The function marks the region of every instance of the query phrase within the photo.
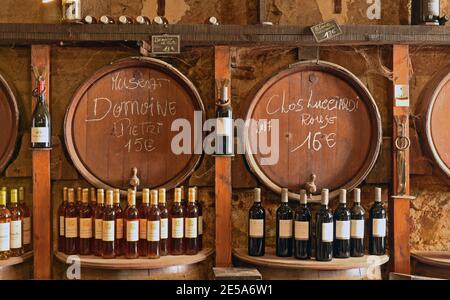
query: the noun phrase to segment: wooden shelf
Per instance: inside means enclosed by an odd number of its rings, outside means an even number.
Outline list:
[[[225,25],[215,26],[203,24],[179,24],[163,26],[158,25],[120,24],[112,24],[108,25],[100,24],[85,25],[77,24],[14,24],[0,23],[0,44],[8,45],[13,44],[26,44],[70,42],[117,42],[150,40],[150,36],[158,34],[179,34],[183,45],[250,45],[269,44],[298,46],[303,45],[318,45],[311,34],[310,27],[304,26],[295,26],[277,25],[273,26],[253,25]],[[398,25],[341,25],[343,34],[333,39],[320,43],[320,45],[376,45],[389,44],[450,45],[450,26],[420,26]]]
[[[104,259],[97,256],[89,255],[91,256],[79,256],[81,260],[81,266],[83,267],[97,269],[124,270],[132,270],[155,269],[165,268],[174,266],[195,264],[203,261],[209,258],[214,252],[212,248],[206,248],[195,255],[163,256],[158,259],[141,258],[135,259],[128,259],[121,257],[113,259]],[[63,253],[58,252],[54,253],[57,259],[64,263],[66,263],[69,256]]]
[[[300,260],[293,257],[282,258],[275,255],[275,250],[272,248],[266,248],[266,254],[262,257],[249,256],[246,248],[240,248],[236,249],[233,249],[233,255],[238,259],[247,263],[261,266],[278,268],[297,269],[320,270],[346,270],[360,268],[366,268],[372,266],[377,266],[385,264],[389,259],[388,255],[379,256],[367,255],[363,257],[353,257],[345,259],[334,259],[328,262],[321,262],[313,259],[307,260]]]
[[[33,256],[33,252],[31,251],[30,251],[19,257],[11,257],[6,260],[0,260],[0,270],[5,267],[9,267],[11,266],[20,264],[30,260]]]

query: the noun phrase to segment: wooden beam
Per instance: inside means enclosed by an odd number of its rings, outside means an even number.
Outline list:
[[[394,196],[390,197],[389,204],[390,240],[390,245],[391,259],[390,261],[391,271],[406,274],[410,274],[410,250],[409,246],[410,230],[409,216],[410,204],[410,180],[409,176],[410,172],[409,147],[404,151],[405,170],[404,187],[404,192],[399,195],[400,186],[403,182],[399,179],[398,172],[398,168],[401,168],[401,160],[397,155],[399,151],[396,147],[395,141],[401,134],[398,128],[399,123],[403,123],[405,127],[404,134],[409,139],[409,117],[410,107],[403,102],[402,107],[397,102],[398,94],[397,90],[401,87],[405,91],[403,95],[409,95],[410,66],[409,49],[408,45],[394,45],[393,50],[393,75],[394,79],[393,112],[394,121],[393,130],[393,192]]]
[[[93,42],[117,42],[150,40],[151,35],[162,34],[180,34],[183,45],[188,46],[215,45],[257,45],[266,44],[297,47],[302,46],[333,45],[391,45],[395,44],[436,45],[450,45],[450,26],[418,26],[396,25],[341,25],[343,34],[330,40],[318,44],[313,37],[309,26],[278,25],[274,26],[252,25],[227,25],[213,26],[206,24],[172,24],[168,26],[131,24],[90,24],[4,24],[0,24],[0,44],[10,45],[31,44]]]
[[[32,168],[33,188],[33,223],[34,279],[51,279],[51,215],[51,190],[50,167],[50,151],[46,150],[33,150],[32,155]],[[50,46],[46,45],[33,45],[31,49],[31,64],[41,70],[45,69],[46,90],[45,93],[47,106],[50,107],[50,50]],[[33,74],[31,74],[31,79],[33,90],[35,87],[35,79]],[[33,109],[36,101],[32,102]]]
[[[215,156],[215,197],[216,201],[215,205],[216,209],[216,233],[215,237],[216,253],[216,267],[231,267],[232,251],[232,237],[231,214],[232,207],[231,202],[232,195],[231,168],[231,157],[227,156]],[[231,80],[230,57],[230,47],[220,46],[215,47],[215,77],[216,81]],[[216,100],[219,96],[219,92],[216,88]],[[231,87],[229,83],[228,91],[231,95]]]

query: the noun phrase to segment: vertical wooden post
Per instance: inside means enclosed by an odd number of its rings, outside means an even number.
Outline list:
[[[50,151],[46,150],[33,150],[32,155],[33,200],[33,228],[34,262],[34,279],[51,279],[51,189],[50,166]],[[46,102],[50,109],[50,45],[33,45],[31,48],[31,64],[41,70],[46,70],[45,74],[46,88],[45,92]],[[31,79],[33,90],[35,87],[35,78],[33,74]],[[35,102],[33,99],[32,106],[34,108]]]
[[[216,225],[216,234],[215,238],[216,250],[216,267],[227,267],[231,266],[231,257],[232,253],[231,249],[232,245],[231,222],[231,200],[232,196],[231,175],[231,157],[222,156],[224,157],[215,157],[215,189]],[[230,48],[226,46],[215,46],[215,77],[216,81],[229,80],[231,83],[230,56]],[[231,85],[229,85],[228,93],[231,93]],[[219,97],[217,89],[216,90],[216,100]]]
[[[406,274],[410,274],[410,250],[409,245],[410,231],[409,220],[410,198],[410,185],[409,170],[410,166],[409,155],[409,148],[405,150],[406,173],[405,182],[404,195],[400,196],[396,196],[397,190],[399,183],[396,174],[398,163],[396,146],[393,144],[393,192],[394,196],[389,199],[390,240],[391,264],[391,271]],[[409,138],[409,84],[410,70],[409,49],[408,45],[393,45],[393,76],[394,86],[393,115],[394,119],[393,126],[393,138],[394,144],[398,134],[398,128],[395,121],[396,118],[404,118],[405,129],[404,135]],[[404,94],[408,96],[408,100],[399,100],[404,102],[400,104],[398,100],[398,90],[402,88],[407,91]]]

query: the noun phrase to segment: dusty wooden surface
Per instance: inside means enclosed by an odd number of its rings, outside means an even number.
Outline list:
[[[19,257],[12,257],[7,260],[0,261],[0,280],[25,280],[33,278],[33,256],[32,252],[29,252]]]

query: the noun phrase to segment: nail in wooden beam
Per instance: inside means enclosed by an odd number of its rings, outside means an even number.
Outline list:
[[[34,279],[51,279],[51,215],[51,191],[50,168],[50,151],[46,150],[33,150],[32,155],[33,201],[33,240],[34,262]],[[46,102],[50,109],[50,55],[51,49],[49,45],[33,45],[31,48],[31,64],[41,70],[46,70],[45,74],[46,88],[45,92]],[[35,78],[32,72],[31,77],[32,87],[35,88]],[[35,101],[33,99],[32,104],[33,110],[35,105]]]

